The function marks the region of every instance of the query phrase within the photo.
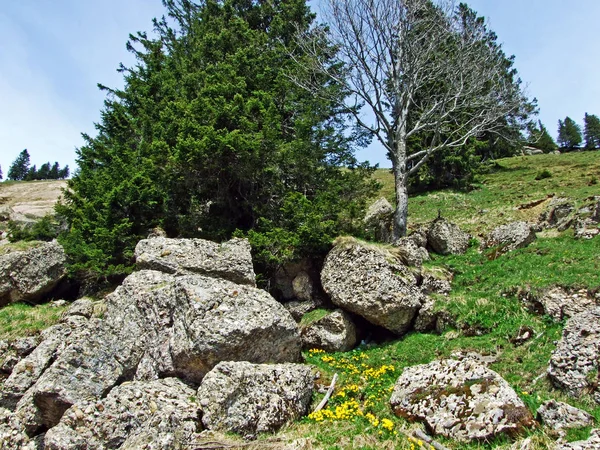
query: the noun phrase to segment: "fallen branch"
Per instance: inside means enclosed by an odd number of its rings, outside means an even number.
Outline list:
[[[313,412],[316,412],[321,410],[326,405],[334,390],[335,386],[338,376],[337,372],[333,377],[331,384],[325,396]]]
[[[437,450],[449,450],[449,449],[438,442],[433,440],[433,439],[422,431],[417,429],[414,433],[414,437],[427,443]]]

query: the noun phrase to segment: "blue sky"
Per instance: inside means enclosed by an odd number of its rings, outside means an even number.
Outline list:
[[[5,177],[10,164],[22,149],[28,148],[33,163],[39,165],[47,161],[55,161],[75,167],[75,149],[83,143],[79,133],[94,134],[93,123],[99,120],[104,94],[98,91],[96,84],[101,83],[113,87],[122,87],[122,76],[116,72],[119,62],[131,63],[132,59],[125,49],[128,34],[140,30],[151,30],[151,18],[162,15],[163,9],[160,0],[4,0],[0,13],[0,163]],[[466,3],[487,18],[507,53],[515,55],[517,68],[530,96],[538,99],[541,119],[552,134],[556,135],[557,121],[568,115],[581,124],[585,112],[600,115],[600,38],[597,34],[600,0],[471,0]],[[384,166],[390,166],[382,150],[375,146],[359,152],[359,157]]]

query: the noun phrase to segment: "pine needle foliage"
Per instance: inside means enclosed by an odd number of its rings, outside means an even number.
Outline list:
[[[279,1],[225,0],[164,0],[166,15],[154,21],[154,35],[142,32],[129,36],[128,49],[138,58],[135,67],[121,67],[126,86],[121,90],[100,86],[108,94],[95,137],[84,135],[86,144],[78,150],[79,170],[69,182],[65,203],[58,208],[71,227],[62,240],[77,270],[85,270],[100,274],[125,273],[132,267],[134,246],[152,227],[161,226],[172,237],[200,237],[223,241],[234,234],[249,236],[261,267],[266,270],[308,252],[325,251],[335,234],[355,231],[367,197],[373,193],[372,168],[357,163],[353,155],[358,135],[346,129],[345,110],[335,102],[315,97],[295,86],[286,75],[291,65],[286,48],[293,44],[295,30],[308,28],[314,19],[304,0]],[[324,87],[335,97],[346,95],[340,86],[323,79]]]

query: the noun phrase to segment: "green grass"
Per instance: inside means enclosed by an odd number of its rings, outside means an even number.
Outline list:
[[[508,158],[496,161],[490,168],[490,173],[479,176],[475,190],[469,192],[444,190],[412,195],[409,200],[409,227],[436,219],[439,209],[444,217],[461,225],[466,231],[480,235],[488,232],[496,226],[516,220],[534,220],[543,209],[544,205],[532,208],[514,209],[531,202],[544,199],[551,195],[571,198],[580,204],[586,199],[599,194],[598,185],[593,182],[600,177],[600,151],[587,151],[555,155],[551,154]],[[383,185],[380,194],[394,204],[394,186],[393,177],[389,169],[379,169],[374,176]],[[550,171],[553,177],[536,180],[536,176],[544,170]]]
[[[23,251],[40,246],[45,242],[37,241],[19,241],[14,243],[8,243],[0,245],[0,255],[2,255],[16,251]]]
[[[574,240],[572,231],[561,233],[552,231],[538,234],[538,239],[528,247],[500,255],[492,249],[480,252],[476,241],[465,255],[444,257],[433,255],[424,270],[444,269],[454,273],[451,295],[437,297],[437,309],[447,310],[456,318],[457,328],[441,335],[412,333],[394,341],[372,346],[364,346],[351,352],[331,355],[317,352],[305,352],[306,361],[316,366],[321,375],[320,383],[327,385],[335,372],[339,374],[339,382],[328,408],[332,414],[350,400],[357,401],[362,414],[353,414],[349,419],[325,418],[321,421],[309,417],[288,430],[291,435],[309,437],[318,448],[335,449],[368,448],[411,449],[411,443],[406,439],[414,427],[423,427],[394,416],[389,406],[390,390],[405,367],[428,363],[435,359],[449,357],[457,350],[469,350],[495,356],[495,361],[490,367],[507,380],[534,415],[544,400],[555,399],[589,411],[600,424],[600,407],[590,396],[574,399],[555,389],[544,375],[550,358],[565,324],[532,313],[519,298],[520,293],[527,292],[536,295],[554,286],[594,290],[600,288],[600,238],[589,240]],[[478,188],[470,192],[440,191],[410,197],[409,224],[413,226],[433,220],[441,209],[442,215],[473,234],[482,236],[496,226],[515,220],[536,220],[547,205],[549,196],[569,197],[577,207],[587,204],[599,190],[590,180],[600,177],[600,151],[512,158],[498,161],[492,172],[480,177]],[[444,439],[437,439],[450,449],[510,449],[514,441],[504,436],[490,442],[458,443]],[[530,437],[535,450],[549,448],[556,439],[551,430],[536,428],[526,432],[521,438]],[[381,194],[393,202],[394,195],[393,180],[388,170],[380,170],[374,175],[383,184]],[[533,329],[533,339],[519,346],[510,342],[523,326]],[[590,431],[588,427],[569,431],[566,439],[573,441],[587,438]],[[379,378],[368,377],[366,370],[394,367]],[[393,422],[393,433],[380,429],[383,418]],[[371,413],[380,421],[378,426],[364,416]],[[323,395],[318,393],[314,400],[315,405]],[[552,175],[536,176],[544,171]]]
[[[11,340],[16,338],[34,335],[46,328],[57,323],[60,319],[67,307],[58,307],[47,304],[34,306],[22,303],[16,303],[0,308],[0,340]]]
[[[328,310],[319,308],[308,313],[303,316],[300,323],[301,326],[307,326],[319,320],[328,315],[332,311]]]

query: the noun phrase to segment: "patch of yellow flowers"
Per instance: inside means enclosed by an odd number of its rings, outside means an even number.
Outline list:
[[[417,448],[420,449],[424,448],[428,450],[435,450],[435,447],[432,445],[428,445],[421,440],[409,436],[408,438],[407,438],[410,444],[410,450],[416,450]]]

